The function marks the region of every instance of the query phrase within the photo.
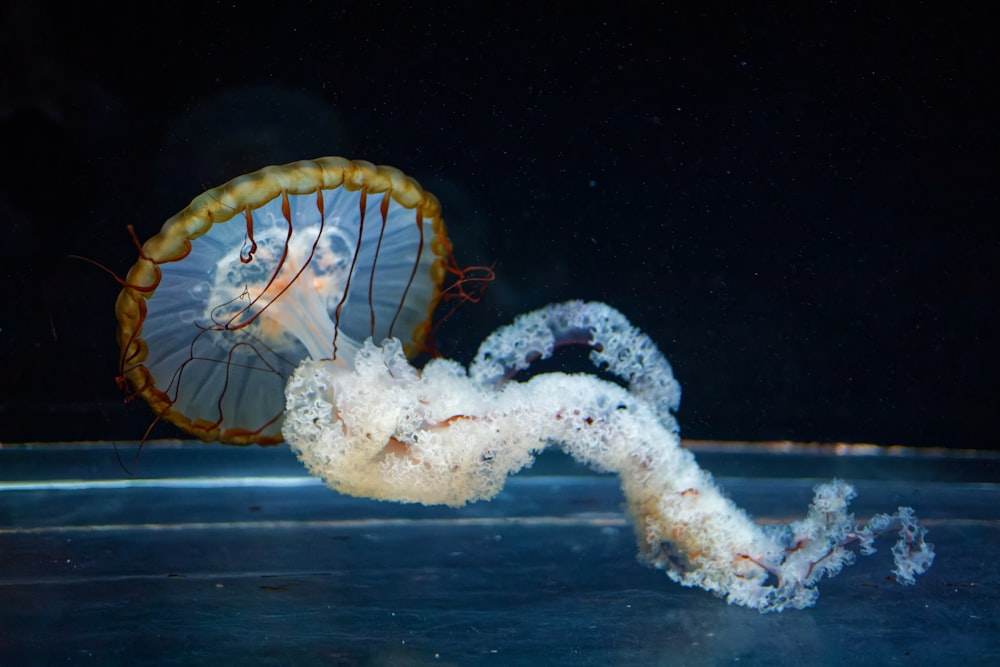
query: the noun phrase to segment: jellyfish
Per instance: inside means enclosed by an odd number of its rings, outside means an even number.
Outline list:
[[[617,473],[636,535],[639,559],[683,585],[701,587],[734,603],[767,612],[814,605],[819,581],[852,562],[855,552],[873,554],[875,538],[896,531],[893,572],[900,583],[910,584],[933,563],[934,552],[910,507],[877,516],[861,526],[847,508],[856,491],[840,479],[819,486],[804,519],[780,526],[761,526],[730,500],[681,444],[675,415],[682,392],[669,363],[654,341],[608,304],[580,301],[552,304],[523,315],[485,338],[470,366],[436,356],[418,370],[410,358],[428,343],[434,306],[444,297],[466,298],[471,269],[457,269],[436,199],[396,169],[336,158],[323,158],[260,170],[203,193],[142,246],[116,303],[121,382],[150,404],[158,416],[203,439],[235,444],[286,442],[309,471],[340,493],[388,501],[455,506],[495,498],[511,475],[530,465],[538,452],[555,446],[598,471]],[[540,373],[521,382],[519,374],[565,345],[585,345],[598,373]],[[441,289],[447,273],[457,278],[454,286]]]
[[[427,344],[434,309],[442,295],[442,281],[449,272],[458,274],[437,199],[397,169],[333,156],[261,169],[204,192],[164,224],[160,232],[138,247],[139,257],[124,280],[116,304],[120,356],[118,380],[131,398],[142,397],[162,419],[201,439],[230,444],[280,444],[285,382],[302,358],[328,359],[337,364],[348,365],[365,338],[406,340],[408,353],[414,354]]]

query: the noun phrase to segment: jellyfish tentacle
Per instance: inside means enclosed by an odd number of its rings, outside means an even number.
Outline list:
[[[257,244],[254,238],[253,211],[249,207],[245,207],[244,213],[246,224],[246,237],[244,244],[239,256],[241,263],[248,264],[253,261],[253,257],[257,250]],[[244,253],[244,247],[247,251]]]
[[[479,303],[486,288],[495,278],[494,265],[471,265],[463,267],[456,262],[451,245],[447,244],[443,247],[447,260],[442,266],[443,272],[451,277],[451,281],[442,292],[441,301],[450,305],[446,312],[436,319],[432,325],[427,327],[421,336],[425,341],[420,350],[434,357],[440,356],[434,344],[438,329],[446,322],[464,305],[470,303]]]
[[[597,367],[627,382],[630,393],[652,404],[661,420],[670,430],[678,431],[677,423],[672,414],[679,407],[681,390],[668,361],[650,337],[632,325],[622,313],[606,304],[595,302],[571,301],[565,303],[551,304],[516,318],[514,323],[497,330],[482,343],[469,369],[470,376],[485,386],[498,386],[540,359],[547,359],[562,345],[585,344],[591,349],[590,360]]]
[[[418,237],[416,250],[413,254],[413,263],[408,280],[406,282],[387,331],[387,337],[397,337],[395,333],[396,325],[418,272],[420,260],[423,256],[425,241],[422,210],[418,208],[416,211],[415,220]],[[426,332],[429,328],[430,324],[424,324],[418,335],[419,344],[423,344]]]
[[[299,366],[286,387],[285,438],[309,470],[339,492],[384,500],[456,506],[496,496],[510,475],[530,464],[535,454],[553,444],[594,469],[618,473],[636,534],[640,559],[685,586],[697,586],[761,612],[812,606],[818,594],[815,586],[822,577],[834,575],[854,557],[845,547],[860,542],[863,554],[870,553],[872,539],[898,525],[901,539],[893,549],[898,580],[906,584],[933,562],[933,550],[907,507],[892,516],[880,515],[864,528],[857,528],[847,510],[854,488],[840,480],[819,486],[805,519],[783,526],[761,526],[723,494],[708,472],[700,468],[691,452],[682,448],[675,424],[662,418],[663,399],[675,381],[664,378],[636,389],[634,376],[629,388],[585,374],[542,373],[526,382],[490,382],[504,369],[488,371],[490,362],[530,363],[532,354],[552,350],[556,342],[585,333],[614,351],[641,349],[644,362],[654,361],[639,332],[611,307],[571,302],[532,313],[491,337],[470,373],[454,361],[432,359],[420,373],[409,364],[397,339],[376,347],[369,338],[353,358],[353,367],[308,359]],[[633,367],[635,358],[625,353],[614,367],[620,376]],[[518,332],[526,344],[511,350],[500,343]],[[631,345],[613,336],[634,336]]]

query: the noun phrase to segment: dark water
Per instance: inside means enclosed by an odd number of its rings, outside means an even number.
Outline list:
[[[241,450],[156,442],[148,445],[133,476],[123,474],[110,447],[98,445],[0,449],[0,661],[4,664],[320,664],[365,665],[479,664],[576,665],[993,664],[1000,656],[997,634],[997,576],[989,558],[1000,546],[997,528],[997,459],[906,455],[861,457],[795,453],[739,455],[698,450],[704,466],[723,472],[720,482],[733,499],[763,521],[787,521],[802,514],[816,482],[834,473],[856,484],[859,496],[852,507],[860,518],[904,504],[914,506],[938,551],[934,566],[911,587],[901,587],[890,578],[889,543],[821,585],[819,604],[809,610],[767,615],[728,605],[700,590],[684,589],[634,561],[634,535],[621,513],[622,500],[615,478],[589,475],[559,456],[544,457],[536,470],[512,479],[497,500],[456,510],[371,502],[340,496],[306,475],[286,448]]]
[[[708,9],[660,4],[567,11],[540,7],[449,10],[429,4],[273,5],[211,3],[184,11],[135,5],[116,9],[16,0],[0,9],[6,75],[0,90],[0,224],[3,228],[0,335],[0,441],[138,439],[148,424],[148,412],[121,405],[111,307],[118,287],[106,274],[64,255],[83,254],[123,273],[136,259],[125,225],[144,239],[203,190],[267,164],[331,154],[397,165],[440,197],[461,262],[496,264],[497,278],[481,304],[466,308],[440,332],[443,353],[467,362],[484,335],[530,308],[571,298],[604,300],[618,308],[662,345],[685,390],[680,420],[689,437],[746,440],[782,439],[987,448],[997,428],[996,284],[999,265],[996,99],[997,59],[986,9],[921,6],[891,11],[828,4],[789,11],[772,8]]]

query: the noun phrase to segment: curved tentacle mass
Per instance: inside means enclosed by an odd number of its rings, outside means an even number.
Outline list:
[[[529,367],[536,360],[549,358],[559,346],[582,343],[591,349],[590,358],[594,365],[627,382],[630,394],[651,404],[668,430],[677,431],[678,427],[672,414],[680,405],[681,389],[673,374],[669,363],[652,340],[634,326],[618,311],[603,304],[572,301],[560,304],[553,304],[518,317],[513,324],[498,329],[483,342],[469,370],[469,375],[480,384],[497,386],[514,374]]]
[[[637,536],[640,559],[663,570],[680,584],[708,589],[735,603],[767,611],[806,607],[814,604],[818,579],[834,574],[854,557],[847,547],[857,541],[863,553],[871,553],[873,539],[896,528],[901,538],[893,550],[898,581],[908,583],[930,566],[934,555],[910,509],[875,517],[868,526],[858,527],[846,508],[855,491],[840,480],[819,486],[806,518],[782,527],[761,527],[723,495],[710,476],[681,445],[672,413],[679,403],[680,389],[666,360],[653,343],[613,308],[599,303],[568,302],[529,313],[486,339],[468,372],[457,362],[433,359],[420,373],[409,364],[398,341],[391,339],[378,346],[369,339],[360,347],[351,367],[307,358],[287,383],[284,436],[311,472],[342,493],[395,501],[459,505],[497,495],[509,475],[530,464],[534,454],[553,444],[595,469],[618,473]],[[541,374],[523,383],[508,380],[513,374],[566,342],[590,345],[593,363],[627,382],[627,388],[589,375]]]

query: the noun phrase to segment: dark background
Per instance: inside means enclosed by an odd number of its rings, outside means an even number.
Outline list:
[[[735,8],[643,3],[497,5],[477,2],[459,10],[432,3],[136,3],[113,10],[93,4],[12,0],[0,8],[0,272],[0,442],[140,438],[151,416],[144,405],[124,405],[115,384],[114,281],[68,253],[86,255],[123,273],[137,257],[124,228],[132,223],[143,240],[204,189],[267,164],[332,154],[398,166],[440,197],[460,261],[496,264],[498,278],[480,305],[467,307],[441,331],[442,351],[467,362],[486,333],[527,309],[572,297],[611,302],[660,343],[685,390],[679,419],[687,438],[784,439],[953,447],[993,447],[998,429],[996,315],[998,276],[998,60],[994,17],[967,7],[906,3],[904,12],[838,3]]]

